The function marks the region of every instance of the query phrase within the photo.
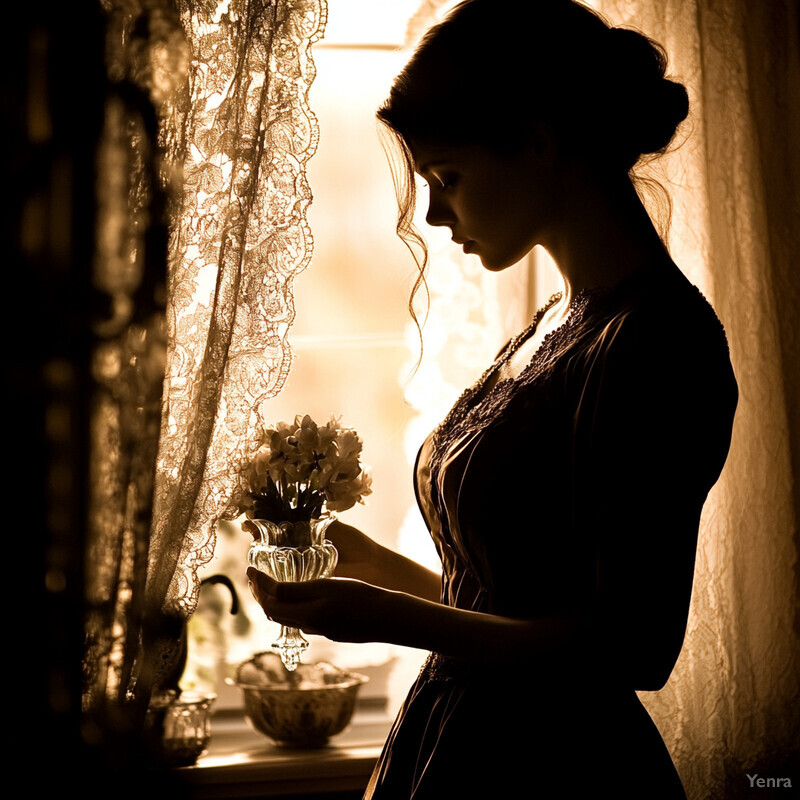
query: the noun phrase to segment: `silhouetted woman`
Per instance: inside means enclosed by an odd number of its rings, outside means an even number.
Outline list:
[[[724,332],[710,305],[675,266],[631,182],[631,170],[644,157],[664,151],[689,111],[686,89],[665,78],[666,59],[660,47],[635,31],[611,28],[588,8],[566,0],[466,0],[426,34],[378,114],[405,156],[399,231],[409,232],[414,170],[429,184],[428,224],[450,228],[454,242],[495,272],[510,267],[539,243],[553,256],[565,286],[503,350],[422,445],[414,472],[419,503],[442,560],[442,575],[432,573],[338,522],[329,530],[341,556],[338,579],[283,585],[250,571],[254,592],[271,619],[344,641],[385,641],[432,651],[399,714],[366,794],[376,799],[523,798],[683,798],[683,789],[662,739],[634,692],[662,688],[672,670],[684,640],[701,508],[727,457],[737,393]]]

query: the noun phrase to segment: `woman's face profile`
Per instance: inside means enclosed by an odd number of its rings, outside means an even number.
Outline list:
[[[552,223],[554,178],[551,162],[531,145],[516,153],[500,154],[485,146],[478,145],[436,146],[418,144],[411,147],[415,170],[427,182],[429,199],[426,221],[429,225],[449,227],[454,242],[462,246],[464,252],[477,254],[486,269],[500,271],[516,263],[541,241]]]

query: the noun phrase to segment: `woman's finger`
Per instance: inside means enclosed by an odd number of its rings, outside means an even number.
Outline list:
[[[265,573],[253,567],[248,567],[246,575],[251,582],[256,583],[265,589],[278,582]]]
[[[253,596],[270,619],[277,619],[280,613],[278,608],[279,600],[278,591],[280,584],[268,575],[252,568],[248,568],[247,575],[250,589]]]

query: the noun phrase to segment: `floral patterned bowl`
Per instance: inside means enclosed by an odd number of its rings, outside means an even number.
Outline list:
[[[283,747],[310,748],[324,746],[331,737],[343,731],[351,721],[359,688],[369,679],[364,676],[342,670],[326,662],[299,665],[294,671],[287,670],[275,652],[264,652],[256,655],[238,666],[235,680],[228,681],[231,685],[238,686],[243,692],[246,716],[252,727]]]

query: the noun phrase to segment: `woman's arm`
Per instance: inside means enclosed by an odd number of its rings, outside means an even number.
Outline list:
[[[328,526],[326,534],[340,553],[335,578],[296,583],[278,582],[251,567],[247,572],[252,593],[271,620],[337,641],[356,642],[377,641],[436,652],[453,657],[495,664],[504,659],[512,661],[528,656],[553,652],[577,641],[582,623],[578,616],[569,614],[531,619],[518,619],[450,607],[440,602],[441,576],[376,542],[357,529],[337,521]]]
[[[360,642],[379,641],[436,652],[476,663],[483,661],[494,664],[557,651],[576,643],[582,635],[582,620],[576,615],[568,614],[530,619],[517,619],[455,608],[402,592],[388,590],[356,580],[326,579],[297,583],[280,583],[250,567],[248,573],[254,595],[272,621],[324,636],[336,641]]]
[[[358,529],[344,524],[337,520],[328,527],[326,537],[334,544],[339,554],[339,559],[335,573],[337,577],[352,578],[387,589],[404,592],[432,601],[438,601],[440,596],[441,576],[413,561],[377,543]]]
[[[623,322],[588,377],[583,397],[592,398],[577,415],[576,436],[581,457],[576,466],[576,479],[583,502],[579,510],[580,527],[594,536],[596,557],[595,626],[598,656],[612,673],[638,690],[658,690],[666,683],[682,648],[690,605],[700,516],[707,494],[719,476],[727,456],[738,393],[720,327],[708,309],[675,302],[663,313],[635,313]]]

